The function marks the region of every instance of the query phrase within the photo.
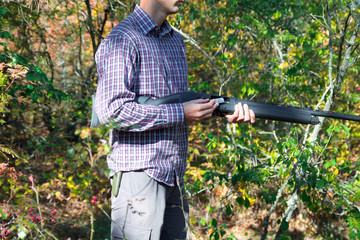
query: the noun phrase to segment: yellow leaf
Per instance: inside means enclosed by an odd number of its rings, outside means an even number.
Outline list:
[[[195,225],[196,223],[196,218],[191,216],[190,219],[190,223],[191,225]]]
[[[255,200],[257,199],[253,198],[248,197],[249,203],[250,201],[250,206],[251,206],[257,201]]]
[[[86,128],[82,130],[80,134],[80,138],[83,139],[87,138],[91,136],[91,129],[90,128]]]
[[[56,199],[61,200],[64,198],[62,197],[60,192],[58,190],[55,194]]]
[[[289,66],[288,62],[284,62],[280,64],[279,67],[281,69],[287,68]]]
[[[337,168],[334,170],[334,174],[337,176],[339,172],[339,170]]]

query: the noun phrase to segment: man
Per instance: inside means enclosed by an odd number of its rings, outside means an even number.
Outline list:
[[[99,78],[95,104],[95,108],[101,123],[112,121],[117,124],[110,135],[111,152],[108,157],[108,165],[111,171],[110,176],[114,176],[113,182],[112,209],[112,239],[148,239],[186,239],[188,232],[186,228],[186,217],[188,213],[188,205],[183,196],[183,178],[186,166],[187,144],[187,123],[200,121],[211,117],[214,110],[218,105],[214,100],[200,99],[180,104],[168,104],[159,106],[141,105],[134,102],[135,97],[139,95],[149,95],[155,98],[159,98],[175,93],[187,91],[187,66],[183,39],[177,32],[173,31],[166,19],[168,15],[177,13],[184,1],[172,0],[141,0],[131,15],[115,27],[109,35],[103,41],[96,54],[96,60]],[[255,122],[255,114],[245,106],[237,105],[234,114],[226,116],[229,122]],[[120,184],[118,180],[120,171],[122,173]]]

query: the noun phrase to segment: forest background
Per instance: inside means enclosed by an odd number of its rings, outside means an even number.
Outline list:
[[[97,77],[94,55],[99,44],[115,25],[131,13],[136,1],[125,0],[43,1],[38,0],[28,1],[5,0],[0,3],[0,202],[1,239],[109,239],[110,190],[107,176],[106,155],[109,151],[107,144],[108,127],[88,128],[91,111],[91,97],[96,91]],[[259,120],[252,126],[247,124],[231,125],[219,117],[208,121],[190,125],[190,134],[186,194],[191,207],[189,223],[193,239],[360,239],[360,197],[358,168],[360,128],[358,123],[321,118],[321,124],[314,126]],[[179,14],[173,16],[168,20],[184,38],[189,68],[189,90],[223,95],[290,106],[328,110],[359,115],[360,90],[359,75],[359,36],[360,20],[359,1],[327,0],[300,1],[256,0],[193,0],[185,3]]]

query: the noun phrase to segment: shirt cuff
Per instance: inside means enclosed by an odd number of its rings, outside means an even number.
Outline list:
[[[171,126],[184,123],[185,121],[184,111],[183,106],[181,103],[177,103],[175,104],[165,104],[162,106],[166,106],[167,125]]]

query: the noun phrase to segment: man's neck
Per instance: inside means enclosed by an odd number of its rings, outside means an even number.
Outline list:
[[[166,19],[168,15],[164,12],[158,9],[157,6],[151,4],[147,4],[147,2],[145,1],[141,1],[140,4],[140,6],[150,17],[159,27],[163,24]]]

